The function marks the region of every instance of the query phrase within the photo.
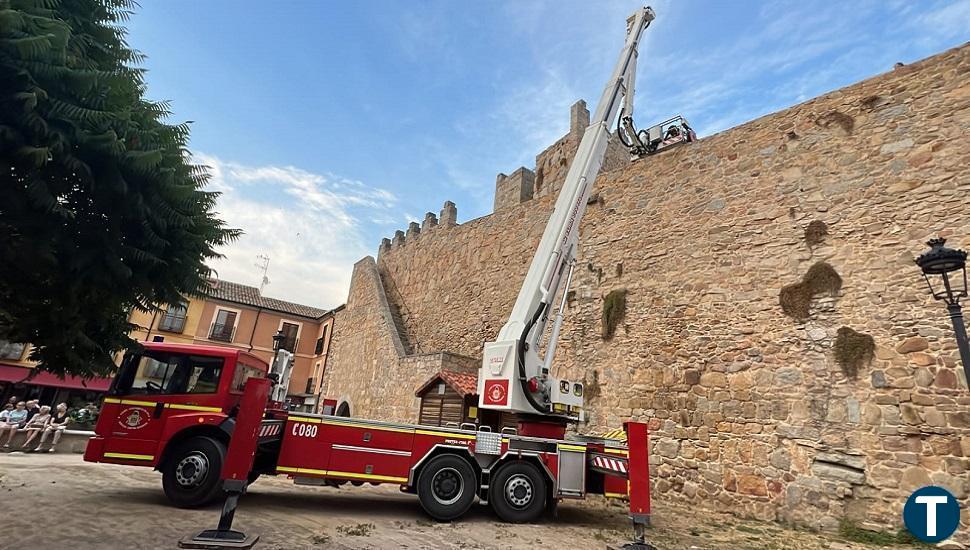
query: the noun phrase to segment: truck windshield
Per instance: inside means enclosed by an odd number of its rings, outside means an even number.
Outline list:
[[[122,367],[110,391],[111,395],[152,394],[185,394],[216,393],[224,364],[224,358],[167,352],[147,351],[140,354],[130,354],[126,357]]]

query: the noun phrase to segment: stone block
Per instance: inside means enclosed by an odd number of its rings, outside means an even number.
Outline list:
[[[802,379],[802,374],[800,369],[793,367],[785,367],[778,370],[775,375],[776,384],[783,385],[792,385],[800,383]]]
[[[865,480],[865,472],[861,470],[837,464],[815,461],[812,466],[812,473],[823,479],[838,481],[854,484],[862,484]]]
[[[915,336],[907,338],[896,347],[896,352],[903,354],[911,353],[926,350],[928,347],[928,343],[927,339],[921,336]]]
[[[699,383],[702,387],[715,388],[720,388],[727,387],[727,378],[724,373],[716,372],[705,372],[700,376]]]
[[[926,469],[919,466],[911,466],[903,471],[900,477],[899,487],[904,491],[910,492],[933,483]]]
[[[755,496],[767,496],[768,494],[766,480],[761,476],[746,474],[738,475],[737,482],[737,491],[740,493]]]

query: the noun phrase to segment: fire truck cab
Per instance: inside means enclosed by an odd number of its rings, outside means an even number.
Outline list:
[[[257,356],[233,348],[151,342],[144,344],[144,350],[126,355],[104,401],[93,437],[86,448],[84,460],[150,466],[163,472],[163,487],[168,498],[177,506],[202,505],[221,495],[220,472],[228,443],[233,433],[235,412],[242,396],[245,381],[251,377],[266,378],[269,366]],[[261,463],[250,477],[256,478]]]
[[[460,518],[477,500],[492,507],[501,519],[511,522],[533,521],[561,500],[595,494],[629,499],[639,515],[649,514],[646,425],[627,423],[628,445],[619,440],[564,437],[564,426],[541,418],[520,421],[518,428],[499,433],[469,425],[458,427],[425,426],[285,411],[268,399],[256,413],[261,420],[256,436],[250,483],[262,474],[290,476],[297,484],[338,487],[344,483],[392,483],[417,496],[422,508],[433,518],[444,521]],[[147,466],[160,470],[164,492],[174,506],[195,508],[222,496],[222,473],[249,378],[266,378],[270,366],[251,354],[231,348],[146,342],[142,351],[127,354],[114,381],[85,454],[85,461]]]

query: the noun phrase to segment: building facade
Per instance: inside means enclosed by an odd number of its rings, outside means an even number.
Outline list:
[[[273,336],[280,330],[286,335],[281,347],[295,353],[294,364],[286,401],[290,409],[316,413],[321,405],[321,383],[326,367],[336,310],[326,310],[262,296],[257,288],[227,281],[213,280],[210,294],[205,297],[189,297],[178,304],[163,305],[154,311],[132,310],[128,320],[136,327],[129,335],[137,341],[163,340],[167,342],[228,346],[246,350],[270,362],[273,355]],[[0,341],[0,399],[4,402],[12,396],[22,399],[38,399],[45,404],[67,402],[72,409],[98,402],[110,386],[111,378],[84,380],[70,375],[62,379],[45,372],[34,372],[35,363],[29,360],[30,345]]]
[[[208,296],[188,298],[180,304],[160,306],[158,310],[151,312],[134,311],[129,319],[139,327],[131,333],[132,338],[143,342],[161,338],[165,341],[236,347],[252,353],[270,362],[273,355],[273,336],[280,330],[285,336],[281,347],[295,354],[294,365],[288,392],[288,406],[294,410],[317,412],[321,402],[321,382],[326,366],[336,310],[327,310],[262,296],[258,288],[228,281],[213,280]]]

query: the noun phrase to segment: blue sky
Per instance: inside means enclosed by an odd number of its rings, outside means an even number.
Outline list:
[[[593,111],[622,45],[625,17],[641,4],[634,1],[434,1],[262,2],[173,0],[144,2],[129,24],[129,44],[147,55],[149,97],[172,100],[175,121],[194,120],[191,147],[197,158],[213,168],[212,188],[223,191],[218,211],[230,224],[247,232],[214,266],[223,279],[258,285],[257,254],[271,256],[266,295],[331,308],[345,301],[353,263],[367,254],[376,255],[379,240],[451,200],[457,203],[460,222],[490,213],[495,174],[533,165],[535,155],[567,131],[569,105],[583,97]],[[895,61],[909,63],[970,40],[970,0],[816,2],[654,1],[657,18],[644,36],[637,80],[636,119],[640,127],[681,113],[703,137],[890,69]]]

